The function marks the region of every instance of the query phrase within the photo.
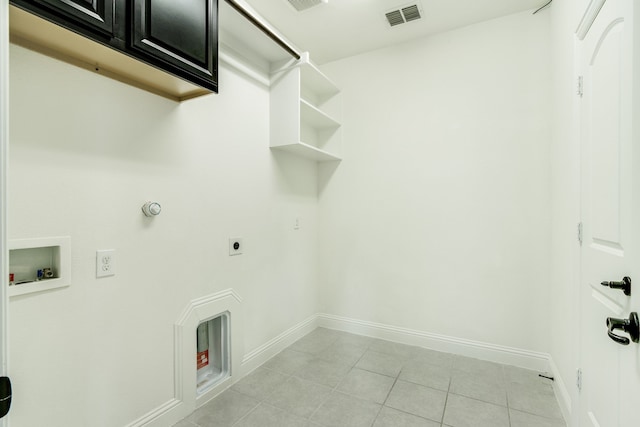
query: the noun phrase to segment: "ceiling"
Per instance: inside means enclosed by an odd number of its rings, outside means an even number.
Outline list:
[[[535,9],[545,4],[547,0],[355,0],[331,0],[300,12],[290,5],[288,0],[243,0],[262,17],[302,51],[309,51],[314,62],[320,64],[403,42],[413,39],[518,12]],[[421,11],[422,19],[391,27],[384,16],[386,12],[416,3]]]

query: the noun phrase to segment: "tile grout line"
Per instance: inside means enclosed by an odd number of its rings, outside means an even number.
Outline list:
[[[257,405],[247,412],[248,413],[244,415],[235,422],[231,424],[231,427],[238,425],[240,422],[254,412],[258,407],[262,405],[263,401],[259,401]]]
[[[398,380],[406,362],[403,362],[401,369],[395,377],[389,377],[394,379],[394,381],[388,392],[377,413],[371,425],[375,424],[383,408],[384,408],[389,397]],[[365,352],[361,357],[358,362],[362,359],[367,352],[370,351],[376,352],[375,350],[371,350],[371,345],[374,341],[372,339],[371,343]],[[376,373],[377,372],[370,371],[363,369],[368,372]],[[384,353],[377,352],[377,353],[384,354]],[[379,374],[382,375],[384,374]]]
[[[402,369],[401,369],[397,376],[396,376],[392,385],[389,390],[376,415],[372,424],[373,425],[378,418],[380,414],[380,413],[385,406],[387,401],[397,382],[402,371]]]
[[[329,399],[330,397],[344,379],[343,377],[331,390],[328,394],[326,398],[320,403],[307,419],[310,422],[312,422],[311,419],[318,411]],[[338,339],[336,339],[324,349],[322,350],[326,350],[338,341]],[[309,380],[304,380],[310,382],[314,384],[319,384]],[[350,373],[353,368],[353,365],[349,370]],[[314,357],[317,358],[317,354],[313,354]],[[318,385],[323,385],[323,386],[327,387],[326,385],[320,384]],[[303,380],[305,379],[300,378]]]
[[[380,405],[380,407],[377,412],[370,425],[373,426],[378,418],[381,411],[390,393],[398,378],[395,378],[393,384],[387,393],[387,395],[383,401]],[[352,369],[358,369],[367,372],[375,373],[375,372],[360,368],[357,368],[357,365],[370,350],[371,346],[375,339],[372,339],[367,347],[363,353],[353,366]],[[378,373],[376,374],[383,375]],[[393,377],[388,377],[391,378]],[[378,402],[373,402],[376,403]]]
[[[328,400],[334,392],[340,393],[366,402],[371,402],[377,405],[377,402],[370,401],[348,393],[338,390],[338,388],[343,382],[350,373],[355,369],[360,369],[367,372],[372,372],[367,370],[355,367],[370,349],[373,339],[369,344],[364,350],[362,354],[355,363],[351,365],[349,370],[345,376],[341,379],[328,395],[326,399],[317,407],[307,420],[311,422],[311,419]],[[384,404],[384,402],[380,407],[370,426],[374,424]],[[329,347],[337,342],[339,340],[335,340]],[[317,383],[310,381],[315,384]],[[390,393],[391,389],[387,395]]]
[[[443,409],[442,417],[441,418],[440,425],[443,426],[444,424],[445,413],[446,413],[448,399],[451,388],[452,378],[452,373],[449,378],[449,382],[447,390],[445,397],[445,401]],[[452,360],[451,372],[453,372],[453,367],[454,363]]]
[[[511,427],[511,420],[509,402],[509,384],[510,384],[507,373],[504,368],[504,365],[502,368],[503,377],[505,384],[506,399],[507,417],[509,427]]]

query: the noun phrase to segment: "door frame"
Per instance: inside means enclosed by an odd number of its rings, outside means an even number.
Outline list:
[[[9,14],[8,0],[0,0],[0,49],[0,375],[8,375],[7,338],[7,319],[8,297],[7,293],[8,271],[7,206],[7,173],[8,167],[9,121]],[[0,420],[0,427],[8,426],[7,416]]]

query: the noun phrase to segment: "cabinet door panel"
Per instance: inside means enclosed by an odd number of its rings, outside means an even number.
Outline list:
[[[133,49],[144,52],[151,57],[173,65],[178,68],[174,71],[179,73],[183,72],[200,77],[210,82],[215,80],[217,64],[217,0],[133,0],[134,10],[132,26],[133,34],[131,42]]]
[[[32,0],[33,3],[39,4],[59,12],[68,17],[74,18],[94,29],[107,35],[113,35],[113,17],[115,0]]]

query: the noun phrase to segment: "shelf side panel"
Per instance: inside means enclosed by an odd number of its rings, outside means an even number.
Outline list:
[[[298,69],[294,68],[272,76],[270,92],[270,146],[277,146],[291,144],[299,141],[300,135],[300,104],[299,100],[300,82],[300,73]]]

